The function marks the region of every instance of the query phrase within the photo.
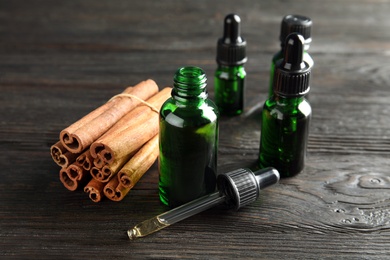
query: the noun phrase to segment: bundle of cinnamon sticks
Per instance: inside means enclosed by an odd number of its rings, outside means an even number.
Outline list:
[[[73,191],[79,188],[83,188],[93,202],[98,202],[105,197],[113,201],[121,201],[153,164],[158,156],[158,113],[162,105],[170,96],[171,88],[167,87],[160,91],[154,80],[149,79],[140,83],[135,86],[126,88],[123,92],[115,96],[107,102],[60,132],[59,141],[51,146],[51,155],[53,159],[61,168],[59,175],[61,181],[67,189]]]

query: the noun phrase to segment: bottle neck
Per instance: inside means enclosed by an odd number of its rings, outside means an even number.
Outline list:
[[[208,96],[208,93],[205,91],[198,94],[181,89],[173,88],[171,95],[172,97],[175,101],[178,106],[199,106],[204,103]]]
[[[195,67],[183,67],[178,70],[174,76],[174,80],[172,93],[172,97],[175,101],[178,106],[200,106],[207,99],[208,95],[206,88],[207,82],[206,84],[207,79],[205,74],[203,70],[199,68]]]
[[[304,96],[292,97],[285,97],[274,93],[273,97],[272,95],[272,100],[279,106],[288,108],[292,108],[296,107],[305,100],[305,98]]]

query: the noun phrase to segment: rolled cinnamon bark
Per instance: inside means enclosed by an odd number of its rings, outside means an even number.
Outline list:
[[[134,187],[134,186],[141,178],[153,164],[156,160],[159,154],[158,134],[148,142],[129,160],[117,174],[117,178],[119,182],[123,187],[128,189],[125,196],[129,190]]]
[[[96,167],[97,166],[93,167],[92,168],[90,172],[92,177],[98,181],[105,183],[109,182],[112,178],[117,172],[116,170],[112,170],[110,166],[111,165],[105,164],[102,168]]]
[[[89,197],[93,202],[97,202],[101,201],[104,196],[103,189],[105,185],[105,184],[96,180],[92,178],[89,182],[84,188],[84,192],[88,193]]]
[[[156,160],[158,156],[159,152],[158,143],[158,135],[156,135],[141,148],[124,166],[119,172],[116,179],[115,177],[110,180],[104,188],[104,193],[106,197],[113,201],[120,201],[127,195],[130,190],[134,186],[153,164]]]
[[[112,178],[106,185],[103,190],[104,191],[104,195],[109,199],[113,201],[121,201],[126,195],[130,189],[124,187],[119,183],[117,178]]]
[[[64,147],[60,141],[57,142],[57,143],[51,146],[50,150],[51,156],[55,163],[63,168],[66,168],[75,161],[79,154],[75,154],[70,152]]]
[[[99,168],[97,169],[102,169],[106,163],[103,157],[104,156],[99,153],[95,155],[95,158],[93,158],[93,163],[94,167]]]
[[[91,168],[90,172],[92,177],[96,180],[100,182],[102,182],[99,180],[104,178],[102,171],[101,173],[101,169],[95,166]]]
[[[101,136],[109,129],[120,119],[130,111],[140,104],[139,100],[134,98],[118,96],[93,111],[60,132],[60,140],[63,146],[69,151],[73,153],[80,153]],[[158,87],[152,79],[141,82],[135,86],[125,89],[124,94],[131,94],[143,100],[145,100],[152,96],[158,92]]]
[[[159,123],[158,119],[159,115],[149,107],[145,105],[140,105],[125,116],[120,120],[105,134],[91,145],[90,150],[92,157],[96,158],[100,157],[105,163],[109,165],[109,169],[115,174],[143,145],[157,135],[158,131]],[[165,88],[151,98],[146,101],[158,110],[159,110],[164,102],[169,98],[171,92],[171,88]]]
[[[61,168],[60,173],[60,180],[67,189],[71,191],[74,191],[88,181],[91,177],[88,170],[83,169],[82,166],[76,165],[78,164],[73,163],[66,168]]]
[[[119,172],[117,176],[111,179],[104,188],[104,193],[106,197],[113,201],[121,201],[141,178],[153,164],[156,160],[159,152],[158,147],[158,135],[156,135],[141,148],[124,166]]]
[[[93,165],[93,158],[90,154],[90,152],[88,148],[87,150],[76,158],[75,163],[76,164],[80,166],[85,170],[89,172]]]

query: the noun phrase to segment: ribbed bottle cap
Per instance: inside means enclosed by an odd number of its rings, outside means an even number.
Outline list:
[[[306,95],[310,89],[310,67],[307,63],[303,61],[304,43],[304,38],[297,33],[292,33],[286,37],[285,42],[284,54],[284,58],[276,63],[276,68],[274,78],[274,83],[273,88],[275,93],[287,97],[297,97]]]
[[[267,168],[260,170],[255,173],[248,169],[242,168],[229,172],[218,175],[217,183],[219,191],[224,194],[227,198],[227,202],[235,207],[236,210],[242,207],[255,201],[259,196],[260,190],[266,187],[276,183],[279,181],[279,174],[277,170],[273,168]]]
[[[224,33],[223,37],[218,40],[217,47],[217,57],[216,59],[219,64],[230,66],[242,65],[247,61],[246,50],[246,43],[245,39],[241,37],[240,33],[240,26],[241,20],[239,16],[235,14],[230,14],[225,17],[224,24]]]
[[[305,40],[305,44],[310,44],[312,40],[311,36],[312,20],[308,17],[300,15],[286,15],[283,19],[281,23],[280,41],[283,44],[285,40],[288,35],[295,32],[298,33],[303,36]]]

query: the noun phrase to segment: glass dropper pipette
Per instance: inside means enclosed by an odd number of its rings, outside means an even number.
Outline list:
[[[265,188],[278,182],[280,177],[278,171],[273,168],[266,168],[258,170],[254,172],[246,168],[242,168],[226,173],[220,174],[217,179],[218,191],[214,193],[207,195],[187,203],[147,220],[140,223],[127,231],[128,236],[130,240],[146,236],[187,218],[220,204],[224,203],[231,207],[233,207],[237,210],[242,207],[256,200],[259,196],[260,191]]]

